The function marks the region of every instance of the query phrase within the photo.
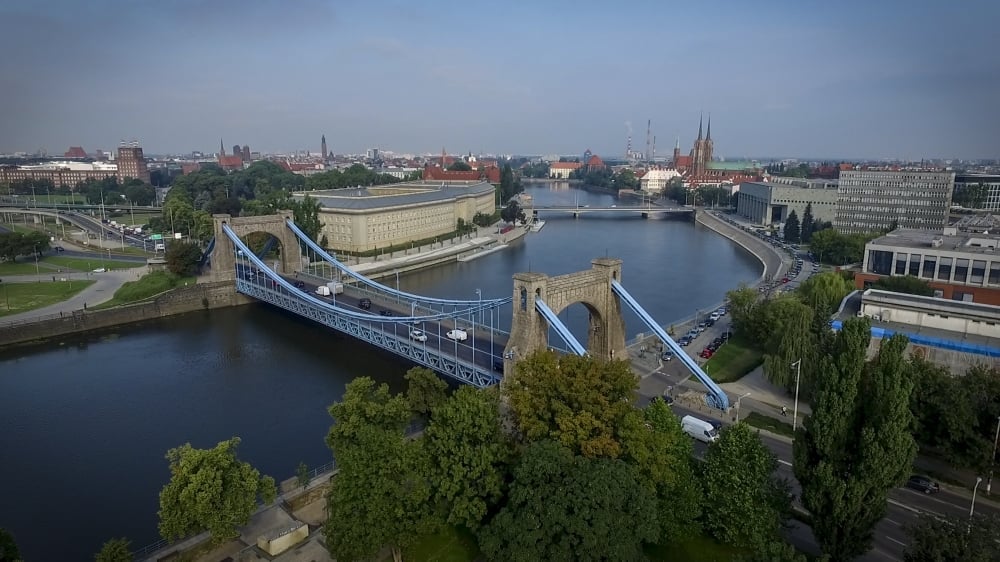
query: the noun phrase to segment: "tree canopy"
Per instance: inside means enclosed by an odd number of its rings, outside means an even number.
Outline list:
[[[95,562],[132,562],[133,558],[130,548],[130,541],[124,538],[117,538],[109,540],[103,544],[101,550],[95,554]]]
[[[886,276],[879,279],[872,284],[872,288],[882,290],[924,296],[934,296],[934,290],[927,281],[911,275],[903,275],[901,276]]]
[[[0,259],[11,262],[15,261],[19,256],[31,256],[42,253],[50,249],[50,239],[45,233],[36,231],[31,233],[13,232],[0,232]]]
[[[811,201],[805,207],[801,221],[800,230],[800,241],[808,244],[815,229],[816,225],[813,215]]]
[[[621,431],[627,416],[634,415],[633,399],[637,380],[627,361],[605,361],[588,356],[560,355],[547,351],[539,351],[516,363],[515,373],[506,388],[510,401],[510,406],[520,432],[528,442],[546,439],[555,440],[575,453],[590,457],[619,457],[622,452]]]
[[[447,392],[448,386],[446,382],[429,369],[421,367],[415,367],[408,370],[404,378],[408,382],[406,396],[407,402],[413,412],[420,415],[429,416],[435,408],[446,401],[448,397]]]
[[[806,419],[794,442],[794,471],[802,489],[802,503],[813,515],[812,529],[824,553],[836,560],[847,560],[863,554],[870,548],[874,526],[884,516],[888,491],[902,483],[909,474],[917,449],[911,433],[913,418],[909,408],[914,382],[907,371],[903,354],[908,340],[900,335],[884,340],[877,355],[870,363],[865,360],[870,337],[870,325],[866,319],[853,318],[846,321],[828,350],[823,350],[815,382],[812,415]]]
[[[924,513],[920,515],[918,521],[905,529],[911,540],[903,555],[904,562],[1000,562],[1000,548],[997,548],[996,540],[1000,533],[1000,518],[995,516],[979,515],[971,519],[964,516],[933,514]]]
[[[643,543],[656,541],[658,534],[655,503],[650,489],[640,481],[634,469],[621,460],[575,456],[570,450],[550,440],[543,440],[527,446],[516,466],[507,502],[479,534],[481,548],[488,558],[495,560],[641,560]]]
[[[800,223],[796,213],[793,209],[789,214],[784,224],[783,235],[784,240],[791,243],[797,243],[801,241],[801,232]]]
[[[15,562],[21,560],[20,551],[12,534],[4,528],[0,527],[0,562]]]
[[[180,240],[178,241],[172,241],[167,248],[165,256],[168,270],[175,275],[183,277],[194,275],[198,272],[198,268],[202,255],[202,251],[199,245],[195,243],[187,241]]]
[[[173,540],[206,530],[210,531],[214,542],[220,542],[238,535],[237,527],[248,523],[260,497],[267,503],[273,502],[277,493],[273,477],[263,476],[248,463],[237,460],[236,451],[241,439],[234,437],[209,449],[195,449],[189,444],[169,450],[166,456],[170,464],[171,480],[160,493],[159,530],[164,539]]]

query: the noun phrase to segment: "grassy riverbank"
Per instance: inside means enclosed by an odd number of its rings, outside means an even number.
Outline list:
[[[72,281],[13,283],[7,282],[0,283],[0,317],[30,311],[64,301],[72,297],[95,282],[88,280],[74,280]]]
[[[115,293],[112,299],[92,308],[97,310],[115,307],[144,301],[178,287],[195,284],[196,280],[194,277],[180,277],[164,271],[156,271],[148,274],[136,281],[130,281],[123,284]]]

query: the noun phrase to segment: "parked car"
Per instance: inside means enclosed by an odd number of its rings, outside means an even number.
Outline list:
[[[673,358],[673,352],[669,351],[665,351],[661,356],[662,361],[671,361]]]
[[[928,494],[936,493],[940,491],[940,485],[928,477],[919,475],[913,475],[907,480],[906,487]]]
[[[393,312],[389,310],[385,309],[383,309],[378,312],[382,316],[389,317],[393,316]]]
[[[63,247],[59,246],[54,246],[53,249],[54,250],[57,252],[64,252],[65,250]]]
[[[447,332],[446,335],[447,338],[457,341],[466,341],[468,337],[468,333],[463,330],[459,329],[454,329]]]
[[[302,280],[298,280],[293,283],[293,284],[295,288],[301,289],[305,288],[305,284]]]
[[[410,330],[409,335],[410,339],[421,342],[427,342],[428,337],[423,331],[419,330]]]

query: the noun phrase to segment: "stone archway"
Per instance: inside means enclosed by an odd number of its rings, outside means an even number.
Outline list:
[[[302,269],[298,237],[286,226],[286,220],[293,220],[293,211],[283,210],[274,215],[236,217],[226,214],[213,215],[215,227],[215,245],[211,258],[212,262],[211,275],[213,281],[235,281],[235,246],[222,229],[222,224],[226,224],[241,238],[255,232],[263,232],[273,235],[278,239],[281,249],[281,273],[289,274]]]
[[[539,296],[556,314],[575,303],[582,303],[590,313],[587,347],[592,356],[607,359],[627,359],[624,320],[622,316],[620,298],[612,291],[611,280],[621,281],[621,270],[622,260],[615,258],[599,258],[592,260],[592,269],[554,277],[539,273],[518,273],[513,276],[514,284],[512,326],[511,333],[505,352],[505,359],[518,359],[538,350],[546,349],[549,327],[548,323],[534,308],[534,296]]]

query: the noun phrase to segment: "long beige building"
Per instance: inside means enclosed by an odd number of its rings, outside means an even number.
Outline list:
[[[325,234],[329,248],[340,251],[360,252],[401,245],[454,232],[460,219],[469,224],[477,213],[492,215],[496,210],[495,187],[486,181],[419,181],[368,187],[302,192],[293,195],[298,201],[308,195],[320,203],[321,239]]]
[[[753,182],[743,182],[737,194],[737,213],[755,223],[764,226],[786,221],[790,212],[795,211],[798,218],[802,220],[806,207],[811,204],[811,210],[814,220],[832,222],[836,215],[838,193],[836,180],[802,180],[801,183]]]

